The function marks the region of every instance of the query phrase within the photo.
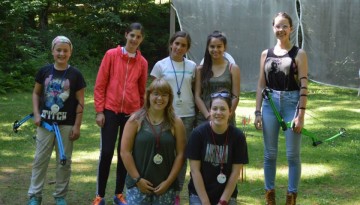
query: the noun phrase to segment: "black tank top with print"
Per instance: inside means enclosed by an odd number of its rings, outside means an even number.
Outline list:
[[[274,54],[274,48],[268,49],[267,57],[266,57],[264,65],[264,69],[266,81],[266,86],[269,88],[280,91],[288,91],[301,90],[298,81],[298,71],[296,63],[295,58],[298,52],[299,48],[295,46],[294,45],[290,51],[287,54],[280,56]]]

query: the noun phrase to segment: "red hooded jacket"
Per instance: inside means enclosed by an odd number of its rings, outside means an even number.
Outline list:
[[[103,112],[105,109],[110,110],[118,114],[121,113],[130,114],[140,109],[144,102],[144,98],[148,73],[148,61],[142,56],[140,51],[137,51],[134,58],[130,57],[122,52],[122,47],[118,46],[118,47],[108,50],[102,60],[98,73],[94,89],[94,100],[96,112]]]

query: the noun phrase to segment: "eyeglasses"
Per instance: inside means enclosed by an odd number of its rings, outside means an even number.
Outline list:
[[[277,30],[282,30],[280,29],[285,30],[287,29],[291,26],[285,24],[283,25],[276,25],[273,27]]]
[[[211,98],[215,98],[219,97],[226,98],[231,98],[232,96],[232,94],[227,92],[215,92],[217,93],[213,93],[209,96],[211,96]]]
[[[170,94],[166,93],[152,92],[151,94],[155,97],[157,98],[161,96],[163,98],[169,97],[169,95]]]

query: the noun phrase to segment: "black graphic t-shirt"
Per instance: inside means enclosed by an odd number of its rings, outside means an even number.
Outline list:
[[[41,96],[40,108],[40,112],[42,119],[49,123],[56,122],[60,125],[73,125],[75,122],[76,114],[76,110],[78,103],[76,99],[76,92],[81,89],[86,87],[85,81],[80,71],[75,68],[71,66],[67,69],[63,71],[56,70],[53,65],[48,65],[40,69],[36,76],[35,81],[43,86],[43,96]]]
[[[265,60],[264,69],[266,80],[266,86],[269,88],[280,91],[292,91],[300,89],[297,78],[298,73],[297,66],[295,60],[299,47],[293,46],[291,50],[286,54],[282,56],[278,56],[274,54],[274,48],[268,49],[267,56]]]
[[[200,171],[202,175],[206,191],[212,205],[213,204],[217,204],[224,190],[231,173],[233,164],[248,164],[248,156],[246,138],[241,130],[230,125],[225,133],[221,134],[213,133],[209,122],[205,122],[194,129],[188,142],[186,149],[186,156],[188,159],[201,161],[201,166]],[[217,180],[217,178],[220,173],[220,162],[223,161],[223,173],[226,177],[226,183],[220,184]],[[197,195],[196,190],[194,186],[192,176],[188,185],[189,193]],[[238,192],[236,187],[231,197],[236,197]],[[226,140],[226,135],[227,137],[227,143]]]

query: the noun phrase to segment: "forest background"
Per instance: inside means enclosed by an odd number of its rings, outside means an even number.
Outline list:
[[[40,67],[53,62],[50,50],[51,40],[58,35],[64,35],[70,38],[75,47],[69,63],[82,70],[97,72],[102,57],[107,50],[118,45],[124,45],[124,31],[131,22],[141,22],[145,29],[145,38],[140,50],[149,62],[149,69],[153,67],[154,63],[168,55],[169,21],[170,4],[152,0],[110,0],[104,1],[86,0],[3,0],[0,3],[0,34],[1,38],[0,45],[0,94],[5,94],[9,92],[20,92],[32,90],[35,74]]]
[[[70,38],[74,45],[74,51],[69,63],[81,70],[86,79],[87,85],[85,97],[86,112],[84,114],[81,137],[75,144],[71,189],[67,198],[69,204],[90,204],[95,194],[96,174],[99,152],[99,131],[94,121],[93,96],[93,88],[98,68],[105,51],[124,43],[124,29],[135,20],[144,24],[146,36],[140,50],[149,62],[149,70],[153,67],[154,63],[168,55],[169,23],[170,3],[157,3],[153,0],[109,0],[103,1],[87,0],[2,0],[0,3],[0,118],[0,204],[25,204],[27,200],[27,191],[35,148],[34,125],[28,121],[17,134],[11,129],[14,121],[19,120],[31,111],[31,91],[33,87],[35,73],[44,65],[53,63],[50,48],[52,39],[58,35],[64,35]],[[298,203],[305,205],[347,205],[360,204],[359,183],[360,179],[358,159],[360,155],[359,98],[356,91],[320,85],[312,82],[309,85],[309,101],[307,109],[306,124],[307,128],[317,134],[319,138],[324,139],[337,133],[338,128],[346,128],[346,137],[337,139],[317,147],[312,147],[310,138],[304,137],[302,145],[302,155],[303,169],[301,187],[301,194],[298,198]],[[237,113],[237,125],[246,131],[250,162],[244,170],[244,181],[239,181],[238,187],[240,191],[238,198],[239,204],[263,204],[263,154],[262,133],[255,130],[252,124],[256,93],[252,92],[242,93]],[[281,134],[277,180],[277,201],[284,204],[287,185],[287,167],[284,138]],[[56,161],[53,159],[49,167],[43,199],[43,204],[53,204],[52,194],[54,183]],[[114,188],[114,175],[110,175],[106,201],[110,203]],[[182,204],[188,204],[186,187],[181,194]],[[112,165],[112,174],[115,171]],[[186,181],[190,180],[187,174]]]

